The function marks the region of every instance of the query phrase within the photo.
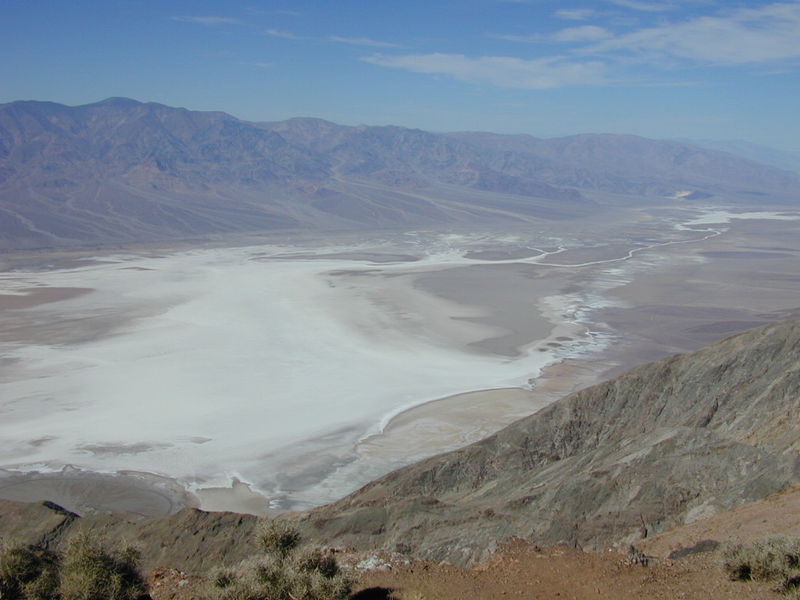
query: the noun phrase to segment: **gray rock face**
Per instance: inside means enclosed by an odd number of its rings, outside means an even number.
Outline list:
[[[513,535],[544,544],[564,541],[589,549],[633,541],[641,536],[755,500],[800,481],[800,422],[800,321],[795,320],[753,330],[704,349],[646,365],[616,379],[580,391],[474,445],[412,465],[381,478],[339,502],[310,512],[305,522],[311,534],[337,545],[392,548],[399,543],[411,545],[417,555],[463,563],[482,557],[504,538]]]
[[[315,119],[294,119],[277,123],[249,123],[220,112],[200,112],[114,97],[94,104],[73,107],[47,102],[14,102],[0,106],[0,250],[94,243],[123,243],[220,233],[278,229],[320,230],[516,224],[539,219],[568,219],[593,215],[603,208],[591,196],[596,192],[632,195],[629,202],[641,202],[641,196],[668,198],[681,191],[686,199],[724,195],[725,202],[762,203],[796,203],[800,176],[719,152],[681,144],[620,135],[584,135],[548,140],[531,137],[474,133],[440,134],[399,127],[346,127]]]

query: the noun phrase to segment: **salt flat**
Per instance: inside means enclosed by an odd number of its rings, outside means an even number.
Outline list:
[[[302,507],[334,499],[417,454],[375,437],[395,419],[394,431],[414,431],[414,417],[434,432],[448,427],[434,408],[415,414],[411,408],[436,399],[488,388],[528,388],[548,368],[566,359],[598,360],[597,373],[611,366],[599,359],[618,345],[633,353],[623,325],[608,325],[598,316],[605,312],[621,324],[647,293],[634,291],[639,280],[686,266],[709,268],[717,258],[701,254],[725,250],[731,224],[797,217],[760,212],[738,217],[722,212],[686,211],[678,216],[658,217],[654,234],[652,214],[640,212],[630,230],[605,243],[581,234],[416,233],[363,241],[310,244],[269,244],[102,256],[78,266],[48,270],[10,270],[0,274],[0,386],[0,468],[18,471],[60,471],[66,464],[97,472],[139,471],[169,476],[195,492],[207,508],[268,507],[260,492],[276,507]],[[495,428],[542,405],[535,392],[471,399],[475,420],[484,410],[504,413],[490,423]],[[430,454],[471,438],[466,421],[438,441],[420,445]],[[780,221],[789,239],[797,221]],[[782,269],[797,255],[783,250]],[[455,400],[441,405],[453,414]],[[789,295],[776,306],[789,308]],[[485,433],[483,422],[471,428]]]
[[[26,297],[32,289],[91,289],[78,298],[63,294],[49,303],[8,310],[5,317],[14,321],[3,337],[3,395],[0,453],[5,467],[53,470],[68,464],[99,471],[136,470],[170,475],[194,487],[228,486],[234,477],[277,492],[281,485],[264,466],[269,454],[319,436],[332,436],[333,445],[350,444],[375,431],[386,414],[429,400],[477,388],[522,385],[553,357],[539,354],[512,359],[472,351],[468,343],[504,333],[489,326],[462,320],[454,329],[452,319],[480,318],[482,311],[417,291],[398,277],[370,277],[369,287],[358,284],[382,262],[328,258],[292,258],[288,248],[249,247],[204,249],[154,257],[123,255],[104,257],[102,263],[71,269],[3,275],[5,295]],[[458,260],[449,248],[436,248],[418,261],[381,266],[382,272],[391,275],[439,269]],[[43,339],[41,329],[57,331],[68,327],[71,336]]]

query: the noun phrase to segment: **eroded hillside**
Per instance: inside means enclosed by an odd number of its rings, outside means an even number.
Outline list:
[[[564,542],[591,550],[622,543],[764,497],[800,480],[798,408],[800,404],[800,319],[755,329],[693,353],[676,356],[640,367],[618,378],[580,391],[474,445],[403,468],[370,484],[341,501],[312,511],[305,520],[312,536],[336,545],[392,549],[402,544],[417,555],[463,563],[486,556],[502,538],[513,535],[540,544]]]

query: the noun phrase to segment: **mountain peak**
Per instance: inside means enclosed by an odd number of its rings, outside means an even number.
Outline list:
[[[93,103],[83,105],[84,108],[89,107],[103,107],[101,106],[111,107],[128,108],[140,106],[144,103],[130,98],[122,97],[109,97],[109,98]]]

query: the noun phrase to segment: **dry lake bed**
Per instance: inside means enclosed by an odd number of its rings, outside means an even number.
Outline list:
[[[624,222],[549,226],[538,230],[502,232],[416,232],[314,240],[275,236],[247,244],[164,249],[143,248],[112,253],[5,257],[0,282],[0,497],[20,500],[51,499],[79,512],[114,509],[162,515],[187,505],[265,514],[272,510],[299,509],[337,499],[375,477],[408,462],[476,440],[572,391],[642,362],[692,349],[762,323],[800,315],[800,212],[650,207],[631,211]]]

